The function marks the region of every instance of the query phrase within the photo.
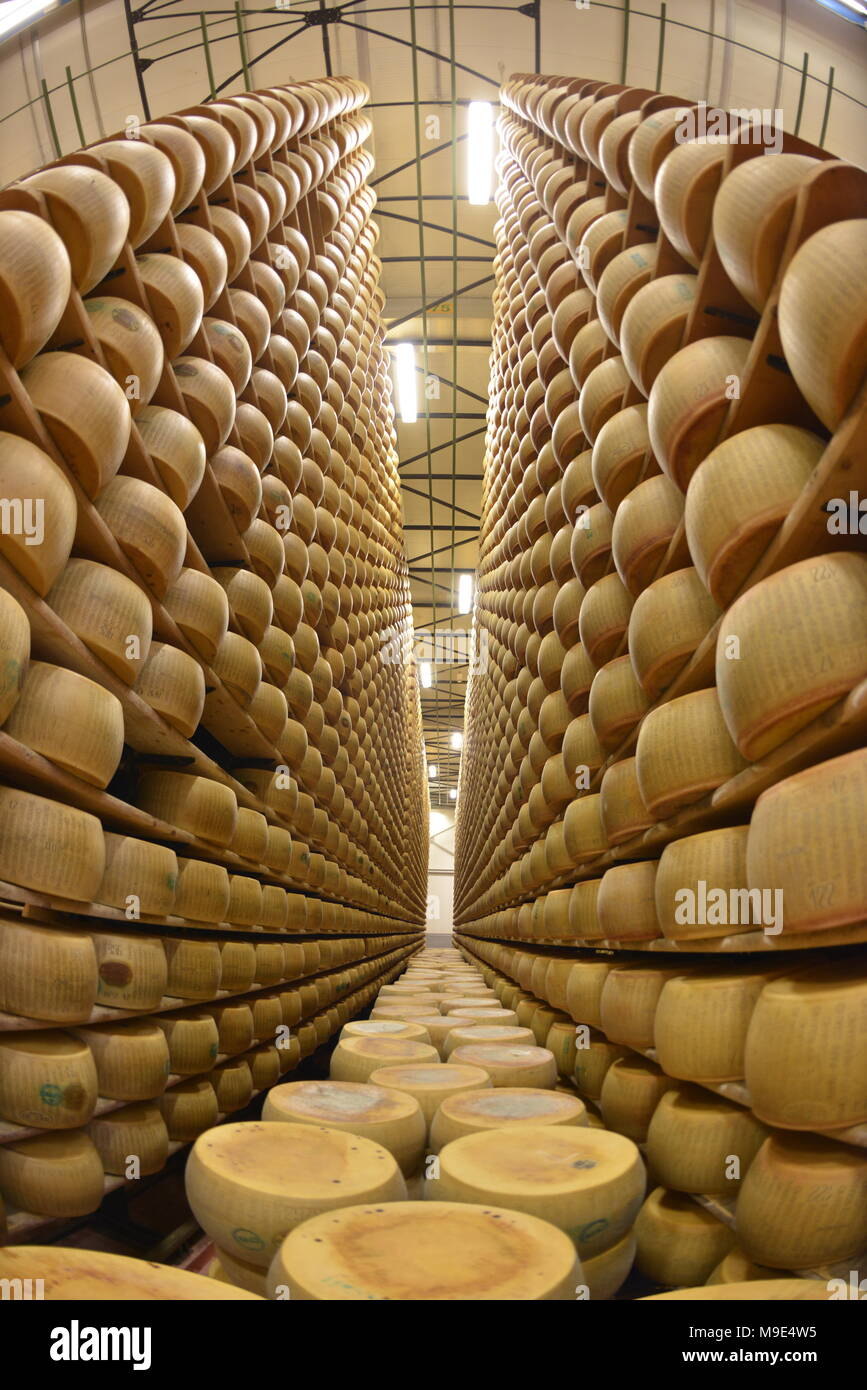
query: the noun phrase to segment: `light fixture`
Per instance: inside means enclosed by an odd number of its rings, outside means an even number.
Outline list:
[[[452,787],[449,791],[449,796],[450,800],[455,801],[457,800],[457,789]]]
[[[468,110],[468,152],[467,165],[468,187],[468,202],[472,205],[486,205],[491,200],[494,154],[494,119],[492,103],[481,101],[471,101]]]
[[[415,351],[413,343],[403,342],[397,344],[395,349],[396,381],[400,417],[402,422],[408,424],[416,423],[418,418],[415,361]]]
[[[459,575],[458,586],[457,610],[459,614],[471,614],[473,606],[474,580],[472,572],[464,572]]]
[[[57,7],[57,0],[7,0],[0,16],[0,38],[4,37],[29,21],[40,18]]]
[[[817,0],[823,7],[842,18],[858,24],[862,27],[867,27],[867,6],[859,0]]]
[[[438,768],[437,764],[430,764],[428,768],[428,776],[431,781],[436,778],[438,774]]]
[[[450,737],[450,744],[451,748],[457,751],[461,750],[463,745],[463,734],[459,731],[453,731]]]
[[[431,663],[427,662],[421,662],[419,666],[419,678],[421,687],[425,689],[432,689],[433,681],[433,676]]]

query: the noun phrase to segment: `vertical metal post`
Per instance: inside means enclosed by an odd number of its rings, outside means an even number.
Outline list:
[[[824,148],[829,119],[831,103],[834,87],[835,68],[832,66],[829,70],[829,74],[826,92],[826,96],[819,142],[820,147]]]
[[[630,0],[624,0],[623,42],[622,47],[620,78],[620,83],[625,84],[626,80],[629,40],[630,14]]]
[[[209,42],[206,16],[204,12],[200,12],[200,21],[204,53],[211,97],[212,101],[216,96],[216,88]]]
[[[247,91],[251,90],[251,85],[246,45],[240,0],[235,0],[235,11],[238,39],[245,87]]]
[[[47,119],[56,155],[59,159],[62,155],[62,152],[59,141],[47,84],[44,78],[41,81],[42,92],[46,110]]]
[[[665,0],[662,0],[660,8],[660,23],[658,53],[658,57],[655,86],[658,91],[662,91],[662,77],[666,30],[667,8]]]
[[[803,111],[808,74],[809,60],[809,53],[805,52],[803,58],[803,63],[796,119],[794,130],[795,135],[799,134]]]
[[[81,148],[85,145],[86,141],[74,87],[74,81],[72,75],[71,68],[67,65],[65,70],[68,89],[74,118]]]
[[[452,209],[452,282],[453,306],[452,380],[453,384],[452,423],[451,533],[450,578],[450,615],[455,612],[455,536],[457,451],[458,337],[457,321],[458,307],[458,262],[457,141],[457,101],[456,46],[454,0],[449,0],[450,76],[450,88],[452,135],[451,151]],[[454,617],[449,618],[449,631],[454,633]]]
[[[537,75],[541,72],[541,10],[542,0],[535,0],[534,11],[534,70]]]
[[[143,114],[146,121],[150,121],[151,117],[150,108],[144,83],[144,65],[139,56],[138,44],[135,32],[135,21],[133,16],[131,0],[123,0],[125,17],[127,26],[131,57],[133,61],[142,107]]]

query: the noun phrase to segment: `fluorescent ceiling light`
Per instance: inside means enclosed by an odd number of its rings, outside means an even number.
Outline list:
[[[0,39],[31,20],[39,18],[44,14],[56,8],[58,0],[7,0],[0,12]]]
[[[428,662],[421,662],[419,668],[419,676],[421,687],[429,690],[433,684],[433,676],[431,664]]]
[[[468,110],[468,156],[467,160],[468,200],[471,205],[485,205],[490,202],[493,178],[494,148],[494,127],[493,108],[490,102],[471,101]]]
[[[450,737],[451,748],[455,750],[460,750],[463,745],[463,734],[459,731],[453,731]]]
[[[412,343],[404,342],[396,345],[395,352],[397,396],[401,422],[409,424],[414,423],[418,420],[415,360],[415,349]]]
[[[437,764],[430,764],[428,768],[428,774],[430,781],[436,778],[438,774],[438,768]]]
[[[453,801],[457,800],[457,788],[451,788],[449,792],[449,798]]]
[[[471,614],[473,605],[474,580],[472,572],[464,572],[459,575],[458,588],[457,610],[459,614]]]

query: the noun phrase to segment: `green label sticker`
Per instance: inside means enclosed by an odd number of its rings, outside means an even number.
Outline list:
[[[40,1098],[44,1104],[53,1107],[60,1105],[63,1099],[63,1088],[57,1084],[51,1083],[45,1083],[40,1088],[39,1092]]]

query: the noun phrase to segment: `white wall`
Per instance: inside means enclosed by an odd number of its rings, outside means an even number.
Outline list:
[[[451,934],[453,922],[454,821],[456,816],[452,810],[431,809],[431,815],[428,878],[428,915],[427,930],[429,935]]]

